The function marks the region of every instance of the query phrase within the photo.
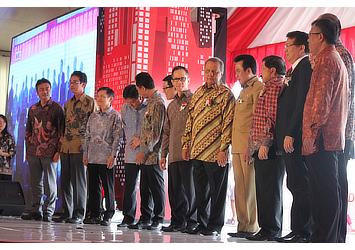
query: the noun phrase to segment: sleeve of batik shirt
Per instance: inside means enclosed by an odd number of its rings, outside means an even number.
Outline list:
[[[121,117],[119,113],[117,111],[115,117],[115,118],[113,126],[113,137],[114,141],[113,142],[111,156],[114,157],[119,148],[120,143],[123,138],[123,126]]]
[[[333,77],[336,66],[328,61],[323,60],[317,68],[313,71],[312,75],[310,89],[306,101],[304,111],[303,128],[303,138],[316,139],[319,129],[324,125],[328,118],[331,108],[332,90],[332,86],[334,86],[334,81]]]
[[[57,115],[57,120],[58,136],[59,138],[58,142],[58,146],[57,151],[59,152],[61,148],[61,142],[60,138],[63,137],[65,128],[65,118],[63,108],[59,105],[58,104]]]
[[[91,125],[93,118],[94,113],[91,113],[90,117],[89,118],[86,126],[86,130],[85,135],[82,146],[83,148],[83,158],[87,158],[88,156],[88,147],[90,142],[91,134]]]
[[[162,151],[161,156],[162,158],[166,158],[168,154],[169,150],[168,151],[169,147],[170,127],[170,124],[168,112],[169,112],[169,106],[165,118],[163,130],[162,145]]]
[[[140,147],[141,151],[145,153],[146,154],[149,152],[153,152],[154,147],[159,141],[161,139],[164,121],[166,110],[164,104],[159,102],[156,102],[152,108],[152,114],[150,118],[150,124],[149,128],[146,127],[141,129],[141,143]]]
[[[265,133],[263,138],[261,138],[261,145],[269,147],[271,147],[273,142],[276,118],[277,108],[277,100],[282,86],[273,84],[274,85],[271,85],[269,90],[266,94],[265,102],[266,116],[266,121],[264,131]]]
[[[225,151],[231,143],[232,135],[232,125],[234,116],[235,100],[233,93],[228,89],[226,92],[224,100],[225,104],[224,102],[222,113],[222,124],[221,129],[222,127],[221,142],[220,151]]]
[[[188,112],[187,119],[185,127],[184,133],[181,139],[182,145],[182,149],[186,149],[190,148],[191,137],[192,131],[193,117],[192,115],[194,111],[194,95],[193,95],[191,100],[188,105]]]
[[[29,109],[27,117],[27,120],[25,134],[25,144],[27,149],[29,146],[29,141],[31,136],[33,132],[32,119],[33,119],[32,110],[32,105]]]

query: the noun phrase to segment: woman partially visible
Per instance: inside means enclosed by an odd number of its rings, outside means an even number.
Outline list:
[[[8,133],[7,128],[7,119],[4,115],[0,115],[0,180],[12,180],[12,169],[10,163],[11,158],[15,155],[15,142],[13,137]]]

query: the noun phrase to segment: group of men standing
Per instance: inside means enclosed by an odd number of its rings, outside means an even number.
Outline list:
[[[94,99],[84,94],[86,75],[78,70],[70,77],[70,89],[74,95],[64,106],[64,110],[50,98],[50,82],[45,79],[38,80],[36,88],[40,101],[30,107],[26,131],[26,145],[31,177],[33,211],[21,218],[51,221],[56,200],[55,165],[60,156],[62,164],[61,186],[63,194],[64,214],[55,222],[83,223],[109,225],[114,212],[113,160],[121,140],[125,139],[125,166],[126,180],[123,207],[124,220],[117,226],[133,229],[146,229],[207,235],[219,235],[223,227],[229,163],[230,145],[236,185],[235,199],[238,222],[237,231],[229,236],[258,241],[275,240],[282,242],[345,242],[346,234],[347,190],[346,166],[349,158],[353,157],[354,123],[353,119],[354,105],[354,68],[352,58],[339,39],[341,25],[337,17],[331,14],[324,14],[312,23],[310,32],[293,31],[288,33],[285,45],[286,59],[293,66],[286,72],[286,64],[281,57],[271,55],[262,59],[262,82],[256,75],[256,60],[250,55],[239,55],[234,59],[236,75],[242,87],[239,97],[235,99],[230,89],[221,81],[224,70],[224,62],[215,57],[209,58],[204,64],[204,84],[192,94],[189,88],[189,71],[181,65],[173,68],[171,76],[164,78],[167,83],[163,88],[174,90],[167,108],[150,75],[144,71],[135,76],[136,85],[127,85],[122,93],[125,101],[120,113],[110,107],[115,93],[108,87],[99,88],[95,104]],[[293,196],[291,212],[291,233],[282,238],[282,186],[285,170],[287,174],[287,185]],[[168,169],[168,190],[171,209],[171,224],[163,228],[165,200],[163,171]],[[136,204],[136,184],[140,176],[141,216],[135,224]],[[101,182],[104,189],[106,201],[106,211],[101,219]],[[90,216],[84,220],[88,192]],[[43,175],[45,180],[44,190],[47,197],[42,212],[43,196]],[[86,169],[88,168],[89,183],[87,192]]]
[[[236,207],[238,222],[237,233],[227,233],[233,237],[245,238],[256,241],[275,240],[281,242],[345,242],[347,226],[347,177],[346,173],[347,161],[353,157],[354,125],[354,68],[352,56],[342,44],[339,37],[341,29],[340,21],[336,16],[328,13],[322,15],[312,23],[310,33],[306,33],[298,31],[288,32],[285,47],[286,60],[293,66],[286,72],[285,62],[278,56],[268,56],[263,59],[262,70],[263,83],[259,82],[256,76],[256,63],[251,55],[239,55],[234,59],[236,74],[243,88],[237,100],[233,125],[232,153],[236,185]],[[282,186],[285,169],[287,174],[287,186],[293,197],[291,212],[291,232],[281,238],[282,226]]]

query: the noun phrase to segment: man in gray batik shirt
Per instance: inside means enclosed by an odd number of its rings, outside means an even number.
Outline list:
[[[110,106],[115,95],[114,94],[113,90],[107,87],[98,88],[96,100],[99,110],[92,113],[89,118],[87,125],[84,144],[83,147],[83,162],[88,168],[89,185],[88,189],[89,193],[89,198],[88,203],[90,212],[90,217],[84,220],[84,223],[89,224],[100,224],[104,226],[110,225],[111,219],[115,212],[114,201],[115,197],[114,190],[114,157],[116,154],[120,141],[123,136],[122,125],[120,114]],[[102,221],[100,219],[101,189],[101,182],[104,189],[106,210]]]

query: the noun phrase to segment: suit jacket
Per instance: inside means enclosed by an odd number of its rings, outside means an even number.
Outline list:
[[[278,103],[276,125],[276,150],[285,153],[283,145],[285,136],[290,136],[294,138],[294,146],[295,150],[294,153],[301,153],[302,139],[302,126],[304,105],[307,93],[309,89],[312,71],[310,62],[308,57],[304,57],[297,65],[291,74],[290,79],[280,95],[278,99]]]
[[[262,91],[264,84],[258,80],[256,76],[248,80],[246,87],[243,88],[237,100],[236,101],[233,121],[232,140],[232,153],[245,153],[248,146],[249,133],[251,128],[252,122],[253,113],[255,109],[261,90]]]

